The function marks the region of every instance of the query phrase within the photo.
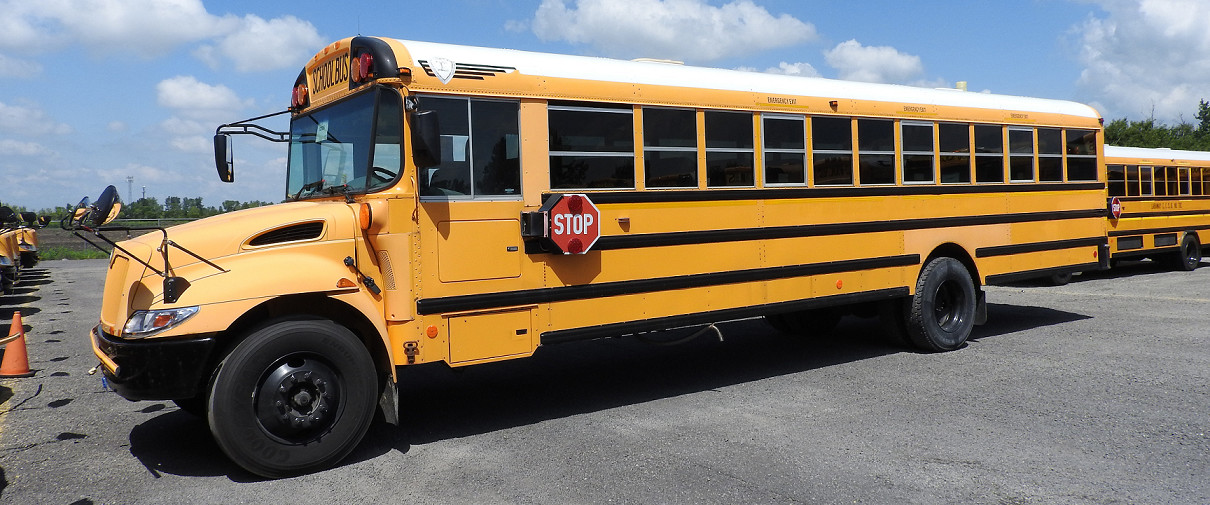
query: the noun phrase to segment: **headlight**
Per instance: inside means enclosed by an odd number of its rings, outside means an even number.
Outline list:
[[[123,337],[130,338],[144,338],[161,332],[176,326],[188,319],[198,312],[199,306],[145,311],[136,311],[128,320],[123,330]]]
[[[12,266],[13,264],[12,260],[6,257],[7,256],[0,255],[0,266],[5,267]]]

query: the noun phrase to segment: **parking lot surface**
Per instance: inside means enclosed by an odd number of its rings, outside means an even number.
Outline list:
[[[721,324],[722,340],[712,336],[677,345],[660,345],[682,334],[602,340],[541,348],[533,358],[456,370],[435,366],[401,370],[401,427],[377,422],[357,450],[335,469],[295,478],[264,481],[227,461],[209,434],[207,423],[165,402],[129,402],[106,390],[99,376],[87,372],[97,364],[86,339],[99,311],[105,260],[47,262],[26,273],[16,295],[0,297],[0,322],[7,327],[14,311],[21,311],[33,378],[0,379],[0,504],[359,503],[956,503],[1210,503],[1210,264],[1190,273],[1164,271],[1148,262],[1130,263],[1115,271],[1080,274],[1066,287],[1026,285],[988,288],[989,318],[964,348],[949,353],[921,354],[887,342],[875,321],[849,317],[827,338],[789,337],[755,319]]]

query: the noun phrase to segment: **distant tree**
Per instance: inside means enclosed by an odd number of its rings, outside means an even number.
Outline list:
[[[1201,99],[1196,117],[1199,121],[1198,125],[1182,122],[1174,126],[1158,124],[1154,118],[1137,121],[1130,121],[1124,118],[1111,121],[1104,128],[1106,143],[1111,145],[1122,146],[1210,151],[1210,103]]]
[[[1199,109],[1196,117],[1199,122],[1197,129],[1198,134],[1202,135],[1204,140],[1210,137],[1210,103],[1205,100],[1199,100]]]

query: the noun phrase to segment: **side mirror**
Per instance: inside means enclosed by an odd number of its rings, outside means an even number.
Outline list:
[[[37,219],[37,215],[33,212],[21,212],[20,216],[22,223],[28,226],[32,226],[36,224]]]
[[[16,213],[10,208],[6,206],[0,206],[0,224],[20,224],[20,219]]]
[[[232,146],[232,140],[230,135],[226,134],[215,134],[213,140],[216,166],[219,177],[222,182],[230,183],[234,181],[234,176]]]
[[[73,210],[71,215],[65,218],[61,223],[64,229],[73,230],[79,229],[83,224],[91,208],[90,206],[91,200],[85,195]]]
[[[103,191],[95,203],[93,212],[90,215],[90,224],[94,227],[99,227],[112,221],[119,215],[122,205],[117,190],[113,185],[109,185]]]
[[[411,114],[411,130],[413,157],[414,161],[418,168],[434,167],[441,164],[442,158],[440,131],[440,127],[436,111],[417,111]]]
[[[51,217],[45,215],[37,217],[37,226],[40,228],[44,228],[49,225],[51,221]]]

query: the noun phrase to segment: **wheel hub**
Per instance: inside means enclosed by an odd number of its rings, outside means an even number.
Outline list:
[[[262,428],[269,434],[290,442],[305,442],[323,434],[332,426],[338,414],[340,399],[337,377],[333,370],[315,357],[284,359],[269,370],[257,391],[257,416]]]

